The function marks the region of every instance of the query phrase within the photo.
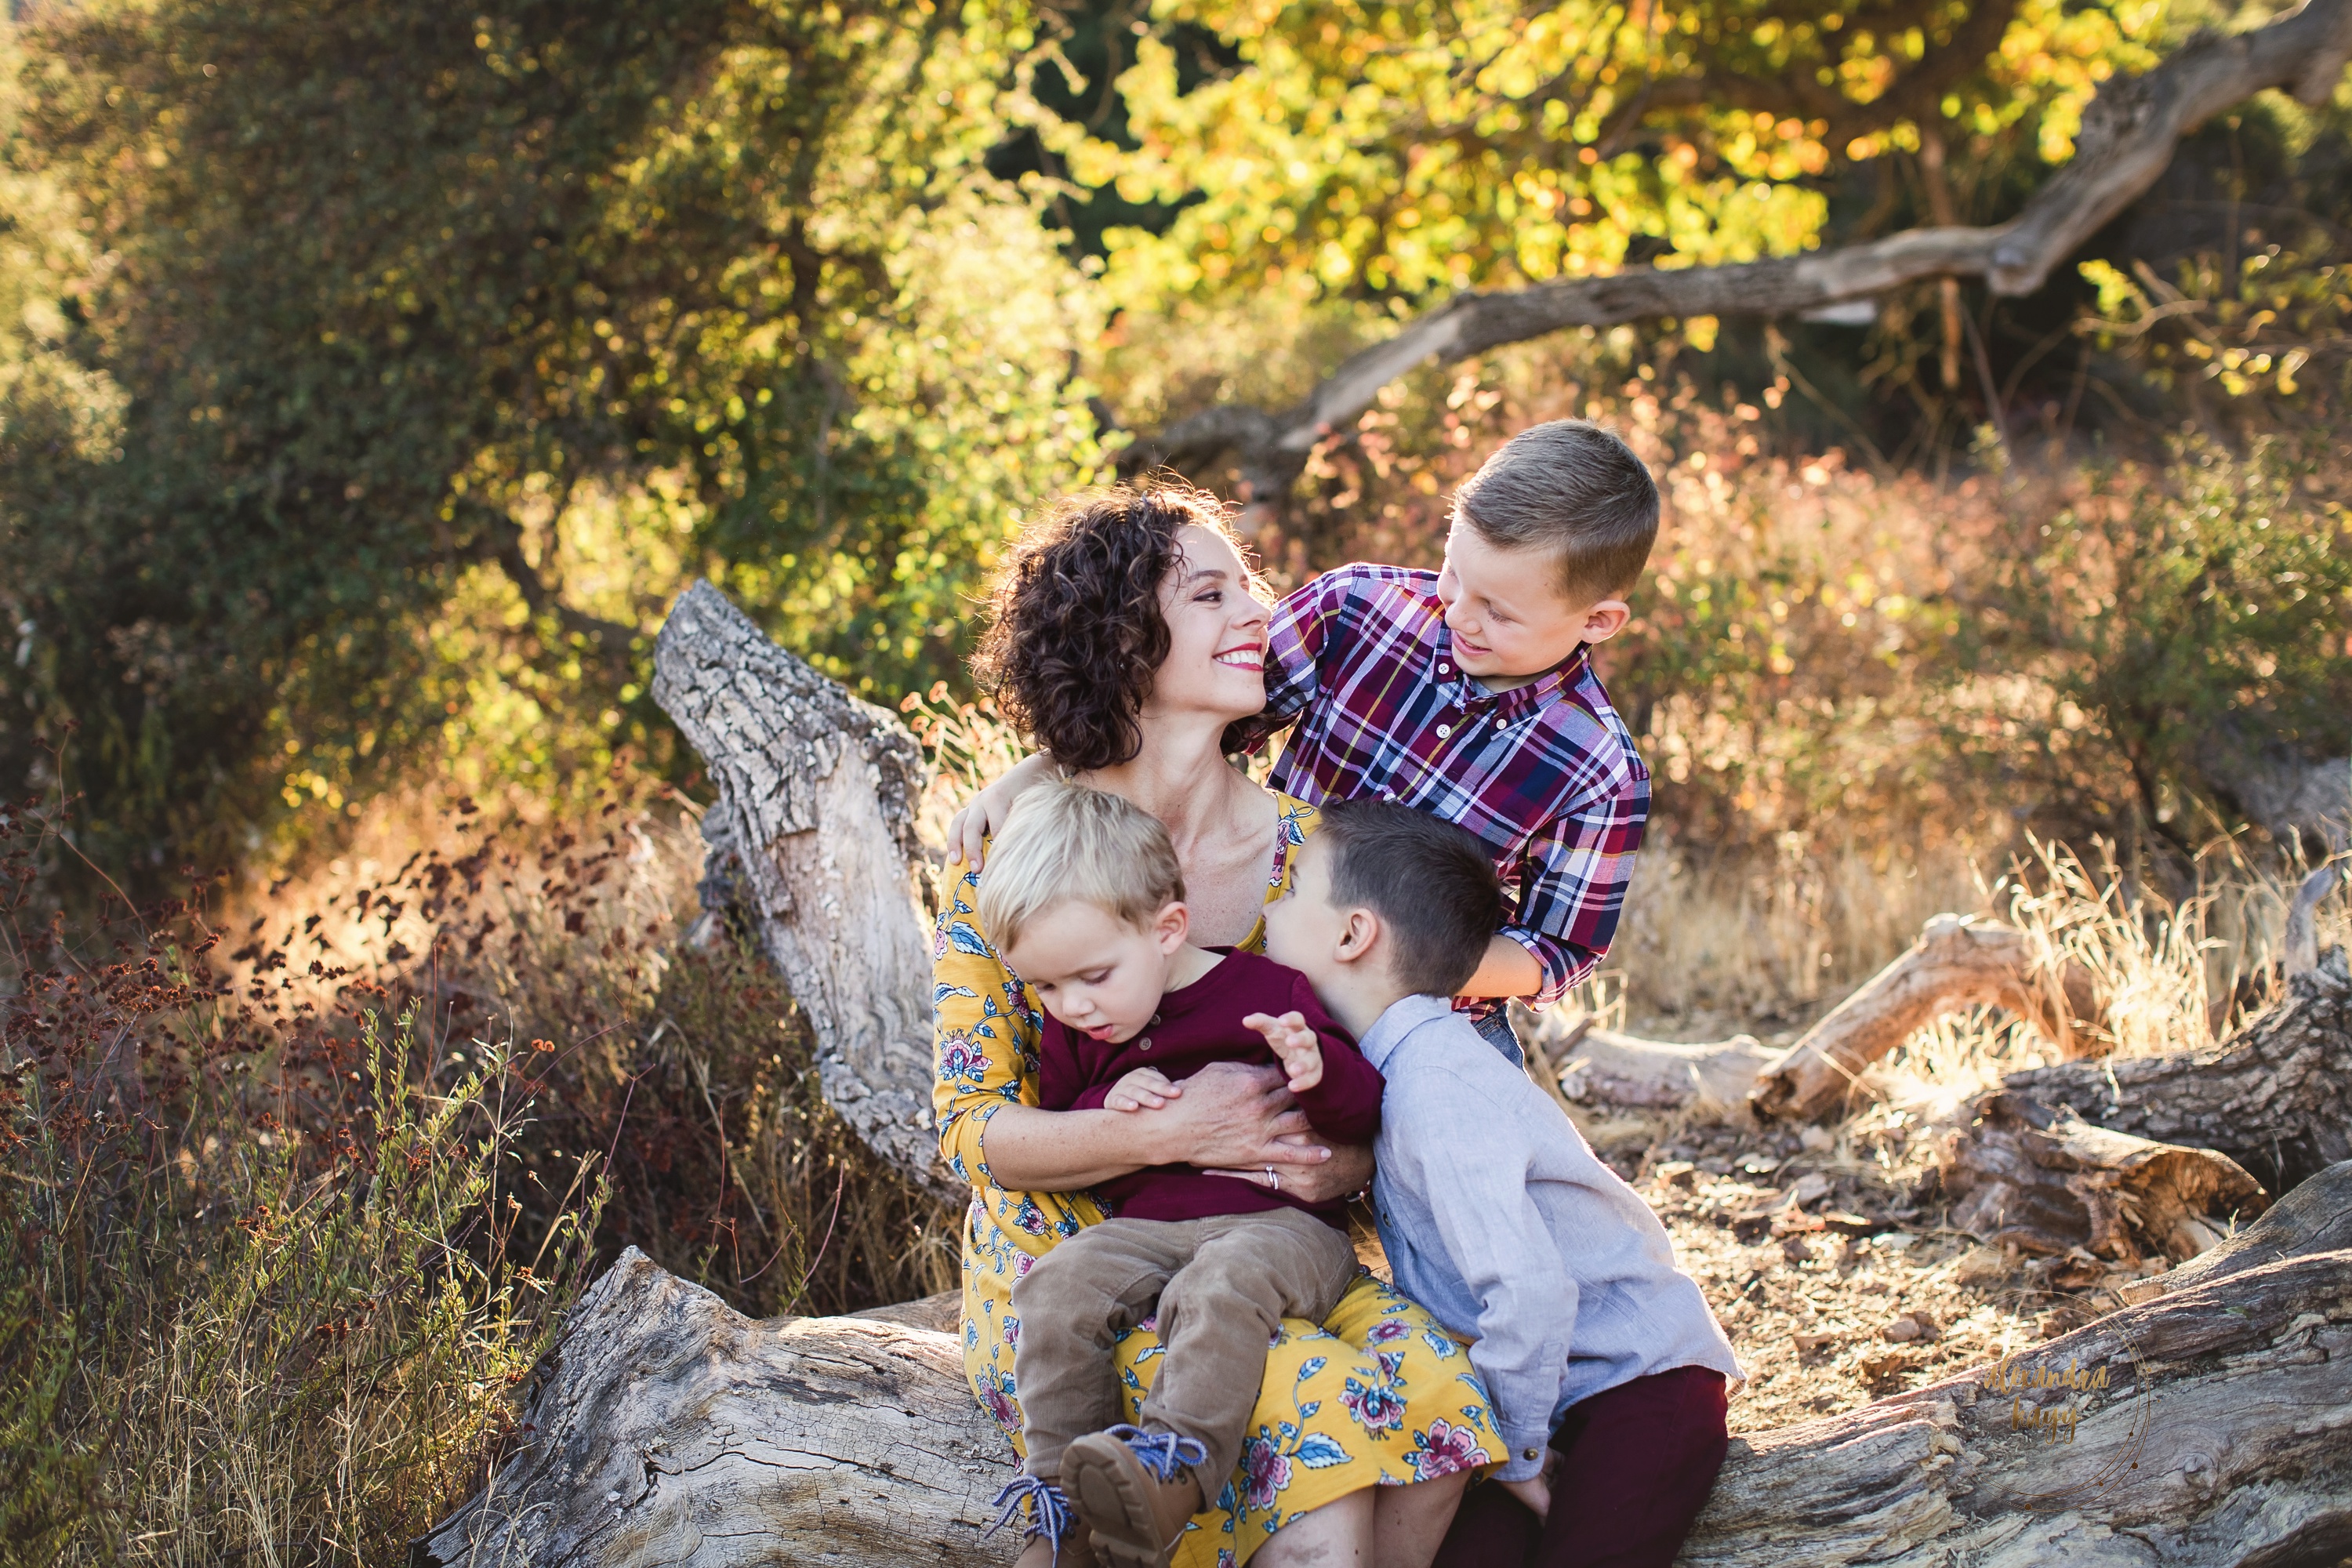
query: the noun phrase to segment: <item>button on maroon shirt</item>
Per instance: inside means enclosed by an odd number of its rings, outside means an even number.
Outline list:
[[[1141,1032],[1123,1043],[1098,1041],[1046,1016],[1040,1048],[1040,1104],[1048,1110],[1101,1109],[1111,1087],[1129,1072],[1149,1067],[1179,1084],[1213,1061],[1276,1066],[1277,1059],[1263,1036],[1241,1023],[1247,1015],[1299,1012],[1319,1038],[1323,1065],[1322,1081],[1297,1098],[1315,1131],[1338,1143],[1363,1144],[1377,1132],[1382,1081],[1341,1026],[1320,1006],[1303,973],[1255,954],[1220,948],[1222,962],[1197,981],[1163,994],[1159,1011]],[[1210,1175],[1190,1165],[1160,1165],[1098,1184],[1094,1190],[1121,1217],[1172,1221],[1297,1207],[1344,1228],[1344,1199],[1318,1205],[1237,1179]]]

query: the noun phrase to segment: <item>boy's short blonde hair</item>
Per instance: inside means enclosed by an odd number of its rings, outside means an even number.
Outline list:
[[[1024,929],[1053,908],[1071,900],[1094,905],[1131,926],[1141,927],[1168,904],[1184,899],[1183,882],[1172,843],[1160,821],[1118,796],[1071,784],[1035,786],[1019,797],[987,852],[974,908],[982,927],[1000,952],[1016,943]]]
[[[1454,490],[1453,511],[1489,543],[1501,548],[1541,548],[1556,552],[1560,592],[1576,604],[1629,592],[1638,580],[1657,537],[1660,497],[1647,467],[1614,432],[1588,419],[1559,419],[1531,426],[1513,437]]]

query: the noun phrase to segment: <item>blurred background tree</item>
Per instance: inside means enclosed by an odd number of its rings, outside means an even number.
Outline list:
[[[82,846],[118,872],[279,852],[342,831],[374,792],[403,777],[575,803],[622,753],[685,783],[694,769],[644,693],[647,637],[686,579],[710,574],[798,651],[877,698],[961,682],[973,598],[1026,508],[1108,470],[1129,437],[1229,403],[1276,406],[1456,291],[1804,253],[1926,225],[2000,223],[2063,165],[2098,85],[2163,59],[2197,28],[2256,26],[2276,12],[2147,0],[1633,5],[1069,0],[1050,5],[692,4],[667,13],[514,3],[461,20],[382,0],[258,8],[167,1],[30,7],[11,29],[0,289],[0,775],[84,794]],[[2271,437],[2304,533],[2339,552],[2352,98],[2313,109],[2266,92],[2193,136],[2159,184],[2027,299],[1932,279],[1804,321],[1682,320],[1564,333],[1403,377],[1320,447],[1260,542],[1286,580],[1360,552],[1433,558],[1444,489],[1513,422],[1565,412],[1635,415],[1667,464],[1720,437],[1717,468],[1843,453],[1840,474],[1922,478],[1937,496],[1987,476],[2019,507],[2027,479],[2164,471],[2182,422],[2227,452]],[[1694,605],[1658,595],[1619,677],[1634,710],[1787,709],[1798,684],[1723,607],[1775,603],[1752,582]],[[2054,605],[1989,637],[1934,637],[1918,689],[1948,692],[2022,663],[2018,626],[2091,658]],[[2011,531],[1970,539],[1948,518],[1918,525],[1974,563],[1938,595],[2049,581]],[[2262,623],[2332,693],[2344,660],[2321,593],[2316,615]],[[1661,584],[1719,578],[1740,555],[1691,511]],[[1885,660],[1822,648],[1830,685],[1873,691]],[[2343,724],[2281,718],[2305,749],[2352,746]],[[1781,540],[1773,569],[1802,578],[1834,567]],[[1906,625],[1956,626],[1931,594]],[[1230,487],[1238,470],[1202,460],[1191,477]]]
[[[13,784],[58,746],[102,860],[244,851],[300,806],[343,810],[395,770],[446,751],[486,776],[575,774],[623,742],[661,753],[667,732],[642,696],[643,637],[685,573],[712,573],[794,645],[858,685],[895,691],[954,662],[967,590],[1026,503],[1086,470],[1091,447],[1075,361],[1097,327],[1032,196],[985,174],[982,157],[1021,117],[1033,25],[1016,7],[853,6],[509,5],[470,17],[393,3],[253,6],[197,3],[47,9],[21,31],[9,162],[15,291],[4,468],[11,618],[24,642],[0,762]]]

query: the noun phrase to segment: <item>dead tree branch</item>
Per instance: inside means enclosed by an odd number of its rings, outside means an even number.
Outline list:
[[[2214,115],[2267,89],[2284,88],[2307,105],[2325,103],[2352,55],[2352,0],[2307,0],[2294,11],[2240,35],[2199,35],[2147,75],[2106,83],[2085,110],[2074,160],[2033,196],[2015,218],[2000,226],[1930,227],[1811,254],[1743,264],[1663,270],[1654,268],[1457,296],[1384,341],[1352,355],[1298,404],[1282,412],[1223,405],[1197,413],[1129,446],[1120,462],[1128,473],[1161,466],[1194,471],[1230,452],[1249,500],[1270,504],[1286,496],[1317,444],[1354,421],[1385,385],[1432,360],[1441,364],[1574,326],[1601,327],[1657,316],[1784,316],[1934,277],[1982,277],[1995,294],[2015,297],[2038,290],[2053,268],[2158,180],[2183,136]]]

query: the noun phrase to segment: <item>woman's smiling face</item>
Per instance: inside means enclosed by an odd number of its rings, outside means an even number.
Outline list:
[[[1211,529],[1192,525],[1180,531],[1180,557],[1161,593],[1161,612],[1170,634],[1169,650],[1159,668],[1143,710],[1147,715],[1202,714],[1227,721],[1258,713],[1265,704],[1264,665],[1269,619],[1268,606],[1255,595],[1253,582],[1234,545]]]

